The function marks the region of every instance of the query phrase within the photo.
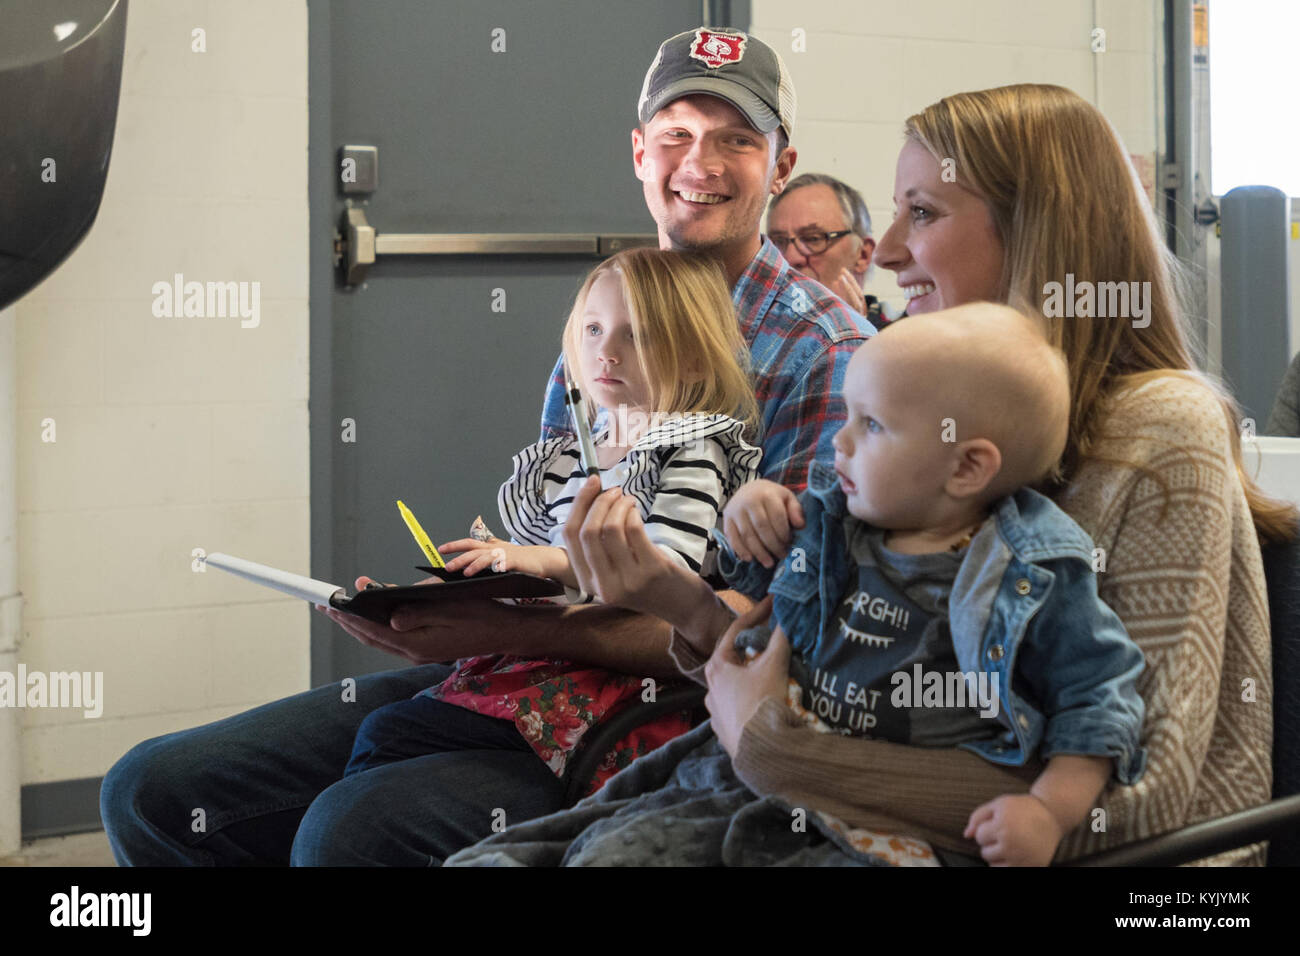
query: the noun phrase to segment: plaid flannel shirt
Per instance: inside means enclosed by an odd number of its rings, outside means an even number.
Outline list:
[[[870,324],[822,285],[793,271],[770,241],[764,236],[759,250],[734,287],[731,293],[745,341],[749,346],[762,429],[759,437],[764,453],[760,471],[762,476],[800,493],[805,487],[810,465],[814,459],[829,461],[834,457],[832,438],[846,417],[842,396],[845,373],[853,351],[875,331]],[[541,440],[573,432],[565,404],[562,363],[557,362],[546,393],[541,422]]]

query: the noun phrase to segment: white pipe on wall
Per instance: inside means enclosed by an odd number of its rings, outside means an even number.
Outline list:
[[[15,309],[0,310],[0,670],[16,676],[21,624],[21,596],[18,592],[17,527],[17,372],[15,330]],[[0,706],[0,857],[18,854],[21,847],[21,821],[20,814],[22,709]]]

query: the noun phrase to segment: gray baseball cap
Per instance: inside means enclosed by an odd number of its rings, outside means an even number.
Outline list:
[[[782,60],[773,49],[754,37],[738,31],[702,28],[677,34],[662,43],[645,79],[638,103],[638,116],[643,125],[670,102],[688,94],[708,94],[722,98],[737,108],[757,131],[766,133],[781,127],[791,139],[796,107],[794,87]]]

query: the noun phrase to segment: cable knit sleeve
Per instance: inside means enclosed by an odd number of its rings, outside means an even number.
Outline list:
[[[744,728],[733,761],[735,772],[755,794],[780,797],[790,804],[829,814],[853,828],[864,827],[903,836],[915,836],[941,847],[978,856],[979,846],[961,836],[971,812],[979,805],[1002,794],[1027,792],[1041,766],[1002,767],[962,749],[911,747],[886,741],[819,733],[806,726],[781,700],[772,697],[762,702]]]
[[[1137,684],[1146,709],[1142,737],[1149,754],[1145,777],[1132,787],[1109,786],[1101,796],[1105,830],[1081,827],[1063,841],[1061,857],[1072,857],[1129,842],[1265,802],[1271,793],[1271,654],[1266,591],[1257,537],[1231,453],[1229,425],[1217,398],[1199,382],[1166,375],[1135,389],[1116,404],[1097,448],[1097,455],[1143,463],[1161,479],[1103,461],[1088,462],[1058,503],[1090,533],[1107,558],[1099,577],[1100,597],[1114,609],[1145,656],[1146,667]],[[1262,844],[1213,858],[1214,863],[1260,863]]]

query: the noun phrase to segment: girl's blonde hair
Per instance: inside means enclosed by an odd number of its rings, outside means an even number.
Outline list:
[[[589,422],[595,419],[596,407],[580,361],[584,314],[591,287],[599,277],[611,272],[619,277],[631,319],[639,365],[650,390],[648,412],[664,414],[726,414],[755,428],[759,417],[750,370],[749,353],[740,332],[738,320],[721,268],[715,260],[694,254],[648,248],[628,249],[607,259],[585,278],[565,326],[563,348],[570,372],[582,390]]]
[[[1263,541],[1285,540],[1295,533],[1297,509],[1264,493],[1243,470],[1239,431],[1240,409],[1220,380],[1199,370],[1183,329],[1180,296],[1185,298],[1183,273],[1176,257],[1161,241],[1158,222],[1116,132],[1097,109],[1076,94],[1059,86],[1024,84],[948,96],[907,120],[905,134],[939,160],[954,159],[958,183],[985,199],[1004,248],[1001,293],[1005,302],[1032,315],[1041,315],[1046,283],[1063,283],[1068,272],[1079,282],[1149,282],[1149,327],[1135,328],[1127,319],[1045,318],[1050,341],[1067,356],[1071,389],[1070,428],[1056,489],[1068,483],[1093,452],[1116,392],[1172,372],[1200,381],[1218,397],[1229,426],[1232,454],[1259,535]],[[1159,474],[1128,461],[1159,480]]]

